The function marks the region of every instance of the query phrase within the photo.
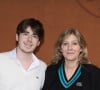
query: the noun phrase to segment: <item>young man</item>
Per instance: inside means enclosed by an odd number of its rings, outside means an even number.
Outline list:
[[[44,82],[45,74],[46,64],[42,61],[37,58],[33,53],[40,44],[42,41],[44,37],[44,31],[42,23],[38,20],[31,18],[27,18],[29,19],[25,19],[20,22],[17,27],[16,36],[17,45],[15,49],[11,51],[2,53],[0,55],[0,90],[39,90],[41,89]]]

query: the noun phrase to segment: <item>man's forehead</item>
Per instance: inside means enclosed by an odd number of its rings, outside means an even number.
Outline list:
[[[36,35],[36,32],[34,30],[30,29],[31,30],[25,29],[24,33],[32,33],[30,34]]]

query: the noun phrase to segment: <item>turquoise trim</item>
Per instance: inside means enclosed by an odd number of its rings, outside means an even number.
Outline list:
[[[64,75],[63,66],[63,65],[62,63],[58,70],[59,78],[61,83],[65,88],[69,88],[79,77],[81,74],[81,65],[80,65],[75,73],[75,74],[68,82],[66,79]]]

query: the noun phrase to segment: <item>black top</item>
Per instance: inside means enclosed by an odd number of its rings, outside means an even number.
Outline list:
[[[42,90],[100,90],[100,69],[93,65],[89,64],[83,64],[79,65],[79,66],[76,70],[74,74],[70,80],[67,80],[66,76],[65,78],[65,74],[64,70],[63,65],[62,63],[57,63],[59,64],[53,65],[48,66],[47,70],[46,71],[46,75],[44,85]]]

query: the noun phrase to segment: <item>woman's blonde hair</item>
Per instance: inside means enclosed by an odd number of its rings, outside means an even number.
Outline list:
[[[68,28],[66,29],[62,32],[58,38],[58,39],[55,45],[55,50],[54,55],[52,61],[53,64],[55,64],[59,62],[59,61],[64,59],[64,58],[61,51],[61,46],[66,36],[67,37],[68,37],[73,34],[74,35],[75,35],[78,40],[78,42],[80,46],[82,51],[80,52],[79,59],[79,63],[83,64],[84,63],[89,63],[88,59],[87,58],[88,54],[86,41],[85,40],[83,36],[80,32],[79,30],[72,28]]]

